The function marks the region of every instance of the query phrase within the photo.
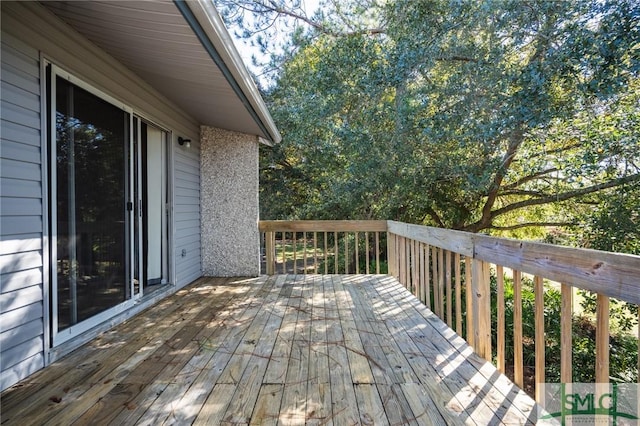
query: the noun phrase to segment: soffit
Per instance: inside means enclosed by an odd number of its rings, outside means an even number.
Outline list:
[[[279,134],[253,84],[242,64],[233,63],[229,58],[223,58],[225,65],[235,77],[236,91],[210,54],[174,2],[166,1],[43,1],[43,5],[96,45],[119,61],[202,124],[260,136],[268,140],[279,142]],[[211,40],[213,46],[223,46],[239,57],[233,46],[229,46],[230,40]],[[198,23],[206,27],[209,23]],[[211,38],[211,30],[206,36]],[[238,95],[238,86],[242,94]]]

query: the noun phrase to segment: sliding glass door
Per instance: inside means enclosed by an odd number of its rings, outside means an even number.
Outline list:
[[[57,243],[57,326],[59,331],[72,326],[124,302],[131,297],[128,273],[128,245],[127,232],[130,220],[127,208],[128,189],[129,113],[75,85],[66,79],[56,75],[55,82],[55,208]]]
[[[85,331],[133,305],[134,300],[142,296],[148,285],[168,283],[169,246],[168,171],[168,133],[133,115],[132,110],[52,65],[48,68],[50,119],[50,164],[51,256],[55,268],[51,275],[52,317],[52,334],[54,346]]]

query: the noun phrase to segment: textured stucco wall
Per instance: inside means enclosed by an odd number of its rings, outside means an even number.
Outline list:
[[[256,276],[260,274],[258,220],[259,216],[258,191],[258,138],[254,136],[203,126],[201,131],[201,199],[202,253],[203,273],[208,276]]]

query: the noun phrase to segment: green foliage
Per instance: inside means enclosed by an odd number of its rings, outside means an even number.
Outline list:
[[[636,183],[608,193],[593,211],[584,218],[584,224],[582,228],[582,245],[600,250],[640,255],[640,184]]]
[[[377,265],[375,249],[375,241],[373,235],[369,234],[369,250],[367,253],[367,246],[362,234],[358,236],[358,259],[356,263],[355,237],[352,233],[346,236],[341,234],[338,239],[338,250],[335,254],[333,235],[328,247],[331,254],[319,264],[318,270],[323,272],[326,265],[330,274],[336,273],[341,274],[349,273],[352,274],[366,274],[367,258],[369,263],[369,273],[375,274],[377,270]],[[380,238],[380,257],[379,274],[388,274],[388,264],[386,260],[386,237]],[[347,245],[349,257],[345,262],[345,244]]]
[[[634,185],[640,178],[638,167],[640,112],[638,73],[640,66],[640,5],[631,1],[535,2],[505,1],[396,1],[380,4],[361,1],[333,3],[303,35],[298,31],[289,55],[281,56],[276,80],[266,94],[271,111],[284,137],[281,145],[261,151],[261,215],[268,218],[359,219],[382,218],[476,231],[485,230],[517,232],[535,226],[575,225],[599,200],[596,194]],[[607,231],[601,224],[592,228]],[[612,217],[602,216],[602,224]]]
[[[637,338],[628,332],[637,322],[637,308],[628,311],[626,305],[612,301],[612,316],[618,326],[613,328],[610,340],[610,376],[615,380],[623,382],[635,382],[638,374],[637,365]],[[593,320],[595,313],[595,300],[586,297],[582,303],[583,310],[581,314],[574,316],[572,326],[573,382],[595,382],[595,325]],[[560,291],[552,287],[546,286],[544,295],[545,364],[547,382],[560,382],[561,302]],[[525,365],[531,371],[535,369],[534,316],[535,298],[532,280],[522,277],[522,300],[523,356]],[[514,307],[513,290],[513,281],[509,278],[505,280],[506,360],[513,360],[513,311]],[[497,348],[497,301],[493,296],[492,301],[492,347]],[[496,278],[492,275],[491,286],[492,294],[496,294]]]

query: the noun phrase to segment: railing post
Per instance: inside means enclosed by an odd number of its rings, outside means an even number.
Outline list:
[[[609,383],[609,339],[610,335],[609,324],[609,312],[610,298],[602,294],[598,294],[596,301],[596,383]]]
[[[275,232],[271,231],[267,231],[265,234],[265,239],[266,271],[267,275],[275,275]]]
[[[563,283],[561,286],[561,298],[562,296],[561,308],[561,383],[568,383],[572,382],[572,317],[573,313],[572,300],[572,287]]]
[[[535,357],[535,401],[544,406],[544,400],[543,385],[545,382],[545,354],[546,346],[544,328],[544,293],[543,278],[536,275],[534,278],[534,298],[535,296],[534,317],[535,326],[534,335]]]
[[[474,337],[475,349],[477,353],[485,359],[491,362],[491,316],[490,293],[490,277],[489,264],[474,258],[472,262],[473,267],[472,276],[472,296],[473,306],[472,310],[475,336]]]

